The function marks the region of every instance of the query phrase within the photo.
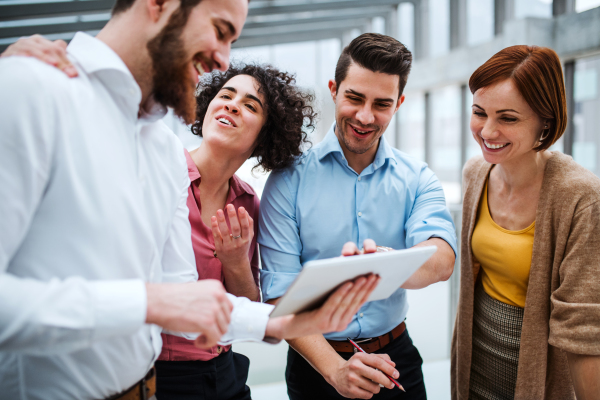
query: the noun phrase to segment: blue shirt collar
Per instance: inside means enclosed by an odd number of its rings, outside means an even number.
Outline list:
[[[323,140],[315,151],[317,151],[318,159],[321,160],[329,154],[334,153],[339,153],[340,158],[345,160],[344,154],[338,139],[334,131],[336,124],[335,120]],[[383,135],[380,140],[375,158],[372,164],[374,170],[376,170],[385,164],[386,160],[388,159],[392,160],[395,166],[398,162],[392,148]]]

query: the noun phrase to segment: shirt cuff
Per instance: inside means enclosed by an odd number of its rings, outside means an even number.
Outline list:
[[[117,281],[111,280],[109,281],[96,281],[91,283],[90,288],[90,292],[94,308],[94,317],[96,329],[94,335],[97,338],[107,337],[118,334],[118,335],[129,334],[138,330],[145,323],[147,308],[147,301],[146,290],[144,282],[140,280],[121,280]]]
[[[269,304],[253,302],[246,298],[240,298],[230,295],[228,295],[234,306],[228,331],[219,342],[220,345],[229,345],[236,342],[247,341],[262,342],[264,337],[270,314],[275,306]]]

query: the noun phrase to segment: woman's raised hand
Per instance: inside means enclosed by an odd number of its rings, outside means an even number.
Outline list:
[[[215,245],[216,255],[222,263],[225,268],[234,267],[238,267],[242,265],[249,265],[249,261],[248,257],[250,245],[254,235],[254,231],[253,220],[244,207],[240,207],[236,213],[235,207],[230,204],[225,207],[230,221],[231,232],[227,224],[223,210],[219,209],[216,216],[211,217],[211,226]]]

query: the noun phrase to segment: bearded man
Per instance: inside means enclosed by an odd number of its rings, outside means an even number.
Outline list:
[[[174,134],[160,121],[169,106],[184,121],[191,124],[195,116],[194,89],[202,72],[227,69],[231,43],[239,36],[248,11],[248,0],[117,0],[111,20],[96,38],[78,32],[67,49],[78,77],[72,80],[57,69],[32,58],[7,57],[0,60],[0,348],[0,399],[101,399],[147,398],[153,395],[153,363],[161,351],[161,329],[182,332],[201,332],[195,343],[205,348],[242,339],[276,341],[288,336],[342,328],[327,322],[357,306],[355,299],[368,298],[368,287],[336,292],[318,312],[268,319],[272,306],[227,296],[220,281],[197,280],[186,201],[190,183],[183,148]]]

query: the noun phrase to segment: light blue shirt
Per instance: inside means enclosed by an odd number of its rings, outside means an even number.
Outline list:
[[[292,167],[271,173],[264,190],[261,202],[258,243],[260,243],[262,264],[261,283],[264,301],[282,296],[291,284],[307,261],[339,256],[344,243],[351,241],[361,245],[365,239],[373,239],[377,244],[397,249],[409,248],[432,237],[442,238],[456,251],[456,234],[440,182],[427,165],[391,147],[382,136],[375,159],[361,174],[357,174],[348,164],[334,131],[334,123],[323,141],[304,154]],[[365,338],[379,336],[391,330],[405,319],[408,309],[405,290],[399,288],[389,298],[365,304],[355,316],[346,330],[325,335],[327,339]]]

